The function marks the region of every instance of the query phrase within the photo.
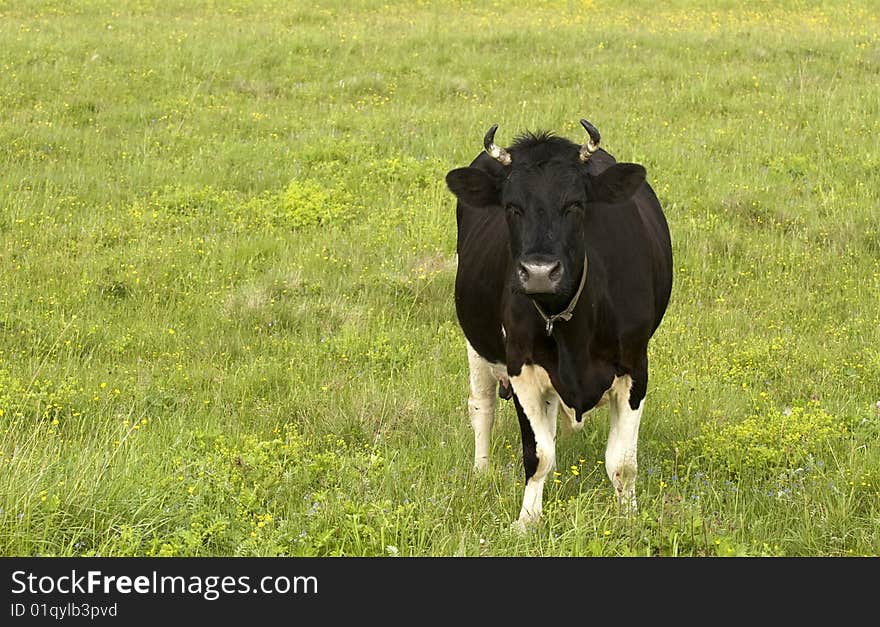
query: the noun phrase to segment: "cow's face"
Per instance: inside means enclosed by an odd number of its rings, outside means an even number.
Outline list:
[[[617,204],[630,198],[645,179],[645,168],[636,164],[615,164],[595,177],[587,173],[587,166],[579,159],[577,146],[564,140],[549,138],[537,152],[534,145],[518,149],[516,145],[510,149],[511,164],[500,168],[492,167],[492,173],[472,167],[449,171],[446,178],[449,189],[466,205],[491,211],[503,211],[506,217],[511,257],[511,286],[514,291],[526,294],[552,310],[562,309],[578,289],[585,256],[584,233],[585,217],[591,211],[614,210],[602,205]]]
[[[584,256],[583,233],[583,220],[587,197],[581,168],[569,163],[550,163],[531,168],[512,168],[499,193],[499,203],[505,213],[514,275],[512,285],[513,289],[531,296],[563,295],[576,289]]]

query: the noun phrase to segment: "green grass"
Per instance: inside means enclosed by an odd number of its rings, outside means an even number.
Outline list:
[[[880,238],[880,98],[880,21],[875,2],[705,2],[600,2],[354,3],[96,1],[0,3],[0,555],[880,555]],[[453,312],[455,201],[442,182],[447,170],[467,164],[479,151],[484,130],[497,121],[502,145],[524,130],[550,129],[579,140],[581,116],[595,123],[618,160],[643,162],[671,223],[676,273],[672,303],[650,349],[652,376],[641,432],[638,515],[621,517],[601,462],[608,427],[604,410],[578,435],[558,442],[558,476],[546,489],[544,521],[527,536],[509,530],[523,497],[518,426],[509,402],[500,406],[488,476],[473,476],[464,341]]]

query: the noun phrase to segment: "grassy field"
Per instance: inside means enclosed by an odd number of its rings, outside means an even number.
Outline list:
[[[0,555],[490,555],[755,555],[832,556],[880,554],[880,24],[876,1],[708,2],[546,2],[373,2],[117,1],[0,1]],[[512,404],[501,403],[488,476],[473,476],[464,341],[453,312],[455,201],[443,183],[445,173],[472,160],[492,122],[503,145],[525,130],[551,129],[579,141],[581,116],[600,127],[604,146],[620,160],[641,162],[666,211],[673,238],[676,272],[672,303],[650,349],[652,376],[640,436],[639,514],[622,517],[601,463],[608,427],[605,409],[580,434],[558,442],[558,473],[545,491],[545,518],[529,535],[510,531],[523,495],[519,432]]]

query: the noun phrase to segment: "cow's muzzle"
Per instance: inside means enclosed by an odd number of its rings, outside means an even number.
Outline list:
[[[527,294],[552,294],[556,292],[564,274],[562,263],[557,259],[545,256],[534,255],[520,261],[517,268],[517,274],[523,291]]]

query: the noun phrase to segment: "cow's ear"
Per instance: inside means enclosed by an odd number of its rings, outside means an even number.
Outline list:
[[[605,170],[596,177],[593,184],[597,200],[608,203],[613,203],[625,201],[631,198],[646,179],[646,171],[644,167],[638,164],[630,163],[617,163]]]
[[[474,207],[485,207],[499,204],[499,191],[498,186],[492,176],[481,170],[471,167],[454,169],[446,174],[446,184],[459,200]]]

